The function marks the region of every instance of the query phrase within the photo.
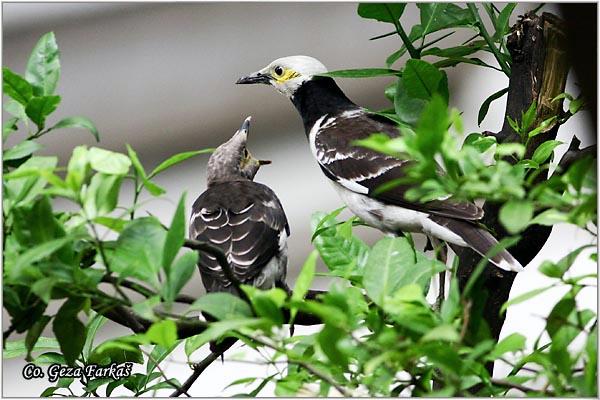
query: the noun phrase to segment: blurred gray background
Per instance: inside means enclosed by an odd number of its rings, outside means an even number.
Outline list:
[[[158,4],[128,3],[2,3],[3,37],[2,64],[19,73],[23,73],[29,53],[42,34],[54,30],[61,52],[62,72],[58,90],[63,102],[48,124],[67,116],[82,115],[92,119],[100,131],[102,147],[123,152],[128,142],[138,153],[147,170],[174,153],[217,146],[233,134],[247,115],[253,116],[248,148],[257,156],[272,160],[274,164],[260,170],[257,180],[270,186],[279,196],[286,210],[291,228],[288,282],[293,284],[299,268],[311,248],[309,218],[315,210],[329,211],[342,205],[313,160],[307,145],[300,118],[290,102],[270,88],[262,86],[237,86],[233,84],[239,76],[259,69],[277,57],[299,54],[311,55],[322,61],[330,70],[366,67],[383,67],[385,58],[400,46],[397,36],[369,42],[370,37],[389,32],[392,26],[358,18],[355,3],[180,3]],[[495,102],[480,129],[476,125],[478,105],[492,93],[506,86],[507,77],[495,71],[466,65],[448,70],[452,105],[464,112],[465,132],[500,129],[504,112],[505,98]],[[205,187],[205,167],[208,156],[198,156],[159,176],[156,181],[167,189],[167,199],[149,199],[141,212],[148,211],[168,223],[180,194],[187,191],[187,210]],[[580,243],[591,240],[585,233],[566,227],[558,227],[542,252],[518,278],[513,288],[513,296],[547,283],[535,266],[547,258],[559,258]],[[241,390],[235,388],[222,391],[227,384],[242,376],[267,376],[268,367],[226,361],[209,367],[189,393],[199,396],[231,395]],[[526,306],[509,310],[503,336],[518,331],[527,334],[532,342],[543,327],[542,317],[560,293],[548,292]],[[345,79],[337,81],[349,97],[359,104],[374,109],[389,106],[382,93],[390,78],[364,80]],[[3,395],[8,396],[38,396],[48,384],[43,381],[26,381],[20,376],[24,360],[3,360]],[[92,136],[82,131],[70,130],[49,134],[41,140],[47,153],[59,155],[64,165],[74,146],[81,144],[95,145]],[[165,367],[167,374],[183,381],[190,374],[180,351]],[[564,139],[585,128],[585,118],[578,118],[562,129]],[[408,26],[418,22],[418,10],[412,5],[407,8],[401,21]],[[126,334],[126,330],[107,323],[100,338]],[[583,291],[579,299],[590,307],[596,307],[596,291]],[[371,244],[382,236],[377,232],[361,228],[360,235]],[[203,290],[198,276],[184,290],[198,296]],[[452,36],[447,43],[460,44],[471,32]],[[124,191],[120,202],[127,204],[131,201],[130,191]],[[580,269],[595,268],[593,263],[583,260]],[[314,286],[325,288],[328,281],[321,278]],[[519,7],[517,11],[533,8],[536,4],[530,3]],[[507,370],[500,365],[495,374],[506,374]],[[578,90],[571,81],[568,90],[576,94]],[[205,353],[199,352],[194,356],[197,361]],[[557,12],[551,4],[544,10]]]

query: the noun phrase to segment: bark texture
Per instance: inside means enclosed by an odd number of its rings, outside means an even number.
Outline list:
[[[504,124],[500,132],[494,134],[499,142],[521,142],[520,138],[507,123],[507,115],[520,122],[522,112],[526,111],[533,101],[537,101],[536,125],[549,117],[559,114],[563,106],[562,101],[550,101],[556,96],[564,92],[569,67],[567,53],[567,40],[564,22],[552,14],[544,13],[540,16],[533,13],[528,13],[520,18],[508,37],[507,46],[512,58],[512,62]],[[473,312],[480,312],[492,335],[497,341],[506,316],[499,313],[502,304],[507,301],[516,273],[501,270],[489,264],[479,278],[477,284],[480,289],[473,295]],[[537,255],[547,240],[551,232],[551,227],[535,225],[523,231],[520,242],[509,250],[525,267]],[[458,269],[457,276],[462,290],[482,257],[466,247],[457,251],[461,261]],[[496,237],[500,239],[509,235],[499,221],[498,214],[502,204],[487,202],[484,207],[485,215],[482,222],[493,231]],[[527,146],[525,157],[529,157],[541,142],[556,138],[559,126],[555,125],[546,132],[534,137]],[[471,337],[476,338],[482,326],[479,318],[472,318]],[[547,179],[547,175],[539,174],[538,180]]]

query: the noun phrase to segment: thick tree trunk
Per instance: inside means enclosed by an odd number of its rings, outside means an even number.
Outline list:
[[[566,52],[566,37],[564,23],[556,16],[546,13],[539,16],[529,13],[522,17],[512,29],[507,44],[512,60],[505,120],[502,130],[495,134],[499,142],[520,142],[520,138],[509,126],[506,115],[520,122],[522,112],[526,111],[533,101],[537,101],[537,110],[536,125],[551,116],[556,115],[562,110],[562,101],[550,101],[556,96],[564,92],[569,67]],[[504,315],[499,314],[502,304],[507,301],[516,273],[501,270],[489,264],[480,277],[478,283],[479,290],[473,296],[473,313],[480,312],[490,331],[493,338],[498,339],[504,322]],[[530,227],[522,233],[522,240],[509,250],[523,265],[527,265],[538,253],[550,235],[551,228],[537,225]],[[461,262],[457,274],[460,285],[462,289],[473,272],[481,257],[469,249],[463,248],[457,252]],[[485,216],[482,222],[500,239],[508,235],[498,219],[498,212],[501,204],[487,202],[484,207]],[[537,136],[529,143],[525,153],[527,158],[541,142],[556,138],[558,124],[548,131]],[[481,318],[472,318],[468,337],[475,342],[479,336]],[[539,180],[548,179],[544,174],[539,174]]]

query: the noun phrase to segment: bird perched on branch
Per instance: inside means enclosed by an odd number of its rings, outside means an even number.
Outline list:
[[[404,194],[411,186],[401,185],[380,193],[375,193],[376,189],[384,183],[406,176],[406,169],[413,161],[403,160],[353,145],[354,141],[367,138],[374,133],[384,133],[392,137],[400,136],[398,128],[392,121],[372,113],[349,100],[331,77],[316,76],[327,72],[325,66],[315,58],[304,56],[293,56],[277,59],[264,68],[238,80],[237,84],[270,84],[290,99],[302,118],[310,148],[324,174],[334,183],[334,187],[350,210],[368,224],[385,232],[420,232],[445,241],[452,246],[470,247],[484,256],[498,241],[488,232],[475,223],[483,217],[483,210],[472,203],[443,199],[422,203],[406,201]],[[504,250],[491,259],[492,263],[505,270],[519,271],[524,268],[508,251]]]
[[[193,205],[189,232],[190,238],[209,243],[221,249],[226,256],[234,277],[241,283],[250,285],[263,289],[268,289],[276,286],[286,288],[285,281],[287,265],[287,247],[286,240],[290,233],[286,215],[278,198],[270,188],[253,180],[260,166],[271,162],[256,159],[248,152],[246,145],[250,122],[249,116],[231,139],[217,148],[208,160],[207,179],[207,190],[199,196]],[[228,278],[216,258],[206,253],[200,253],[199,267],[203,283],[208,292],[227,292],[239,295],[236,288]]]

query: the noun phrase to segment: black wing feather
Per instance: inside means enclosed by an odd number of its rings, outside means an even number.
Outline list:
[[[368,138],[372,133],[384,133],[391,137],[399,137],[399,131],[393,124],[372,114],[363,113],[352,118],[337,117],[330,123],[325,122],[315,138],[315,146],[320,166],[329,178],[336,181],[344,180],[353,182],[365,188],[366,194],[385,203],[395,205],[414,210],[447,217],[469,220],[479,220],[483,215],[483,210],[471,202],[460,202],[452,200],[437,200],[424,203],[408,202],[404,196],[410,185],[398,185],[381,193],[374,194],[382,184],[406,177],[406,167],[410,165],[413,161],[399,159],[353,144],[357,140]]]
[[[249,181],[235,181],[212,186],[197,199],[193,206],[190,227],[190,238],[210,243],[220,248],[228,257],[234,276],[242,282],[247,282],[253,279],[261,270],[279,251],[279,236],[285,231],[289,236],[289,226],[280,202],[272,190],[264,185]],[[214,257],[202,253],[199,259],[199,267],[202,275],[224,287],[231,285]]]

